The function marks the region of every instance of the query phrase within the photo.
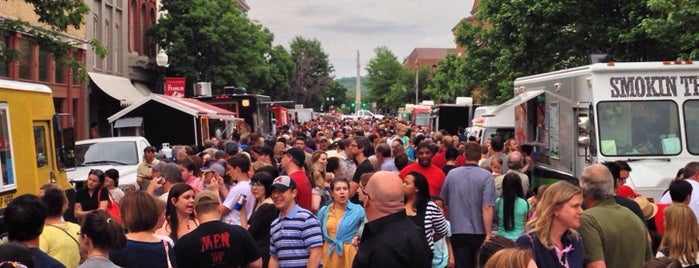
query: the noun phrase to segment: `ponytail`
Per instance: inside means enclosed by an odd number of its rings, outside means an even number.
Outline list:
[[[94,247],[106,250],[120,249],[126,246],[126,237],[125,237],[122,225],[116,220],[111,217],[106,211],[100,210],[94,210],[86,215],[86,216],[81,227],[81,235],[85,235],[90,238]]]

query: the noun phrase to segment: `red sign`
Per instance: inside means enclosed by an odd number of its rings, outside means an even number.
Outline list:
[[[185,96],[185,92],[186,78],[180,77],[166,77],[165,80],[165,90],[164,94],[170,96],[179,97],[183,97]]]

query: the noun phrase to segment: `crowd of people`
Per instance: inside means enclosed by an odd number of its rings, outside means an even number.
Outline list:
[[[4,212],[10,242],[0,245],[0,267],[168,267],[494,267],[699,267],[699,194],[692,194],[699,186],[699,162],[688,163],[657,205],[624,184],[632,169],[623,161],[589,165],[575,184],[565,180],[531,188],[531,146],[517,144],[515,140],[494,136],[483,145],[459,133],[433,132],[393,119],[373,122],[361,120],[355,121],[317,121],[281,128],[274,138],[256,134],[207,140],[202,147],[174,146],[171,159],[159,154],[154,147],[147,147],[137,173],[140,191],[125,193],[118,188],[119,174],[116,170],[91,170],[83,188],[77,190],[73,211],[77,223],[63,221],[69,204],[63,189],[50,184],[41,187],[36,193],[15,197]]]

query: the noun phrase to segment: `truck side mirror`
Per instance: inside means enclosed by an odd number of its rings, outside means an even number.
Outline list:
[[[590,118],[586,115],[580,115],[578,119],[578,124],[579,132],[580,134],[584,134],[589,133],[589,132],[591,128]]]
[[[589,116],[585,114],[579,114],[578,117],[578,142],[579,146],[584,147],[588,147],[590,144],[590,138],[589,134],[591,129],[591,124]]]

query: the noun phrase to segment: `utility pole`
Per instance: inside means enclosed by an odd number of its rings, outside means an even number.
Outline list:
[[[355,104],[356,110],[359,110],[361,106],[361,96],[360,85],[361,81],[360,76],[360,54],[358,49],[357,51],[357,58],[356,65],[357,69],[356,78],[356,85],[355,92],[356,90]]]
[[[415,78],[415,105],[418,105],[418,99],[419,81],[419,67],[418,62],[417,55],[416,53],[415,64],[415,73],[416,71]]]

